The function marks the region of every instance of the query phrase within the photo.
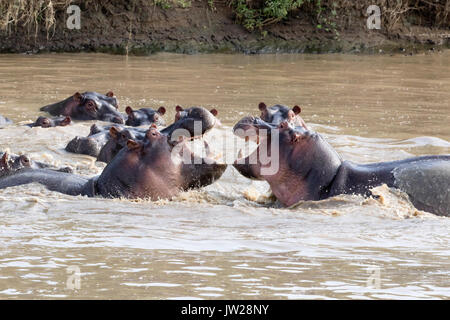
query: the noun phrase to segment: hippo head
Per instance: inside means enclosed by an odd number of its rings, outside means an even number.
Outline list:
[[[128,117],[125,123],[126,125],[133,126],[150,125],[154,123],[159,126],[165,125],[165,122],[162,116],[165,114],[166,110],[162,105],[157,111],[151,108],[142,108],[138,110],[133,110],[129,105],[125,110],[128,116]]]
[[[71,119],[69,116],[63,117],[52,118],[41,116],[39,116],[35,122],[31,124],[28,125],[31,127],[38,127],[47,128],[59,126],[66,126],[70,124],[71,123]]]
[[[302,126],[307,129],[306,125],[300,115],[302,109],[296,104],[291,110],[289,107],[282,105],[275,105],[271,107],[267,107],[267,105],[263,102],[261,102],[258,107],[261,112],[261,116],[260,116],[262,120],[275,125],[279,125],[281,122],[286,121],[296,126]]]
[[[86,92],[82,94],[77,92],[73,97],[74,101],[78,103],[76,107],[76,113],[80,116],[80,120],[99,120],[116,123],[123,124],[124,122],[122,115],[118,111],[118,103],[116,98],[112,92],[109,92],[105,95],[100,94],[95,92]]]
[[[77,92],[72,96],[60,102],[43,107],[39,110],[49,112],[50,114],[58,116],[58,115],[69,116],[76,120],[99,120],[123,124],[124,122],[122,114],[118,110],[118,101],[113,92],[110,91],[105,95],[94,92],[87,92],[81,93]]]
[[[331,183],[341,163],[340,157],[319,134],[300,127],[295,127],[285,120],[278,125],[268,123],[258,118],[246,117],[237,123],[233,129],[235,134],[243,138],[249,137],[259,142],[257,149],[246,158],[239,157],[234,163],[234,167],[242,174],[248,178],[267,181],[271,187],[274,194],[282,205],[289,206],[305,199],[320,199],[321,195]]]
[[[0,160],[0,177],[1,177],[12,174],[17,171],[26,168],[30,168],[31,166],[31,162],[30,160],[27,156],[23,155],[17,156],[13,158],[9,156],[8,152],[4,152]]]
[[[219,125],[220,121],[216,117],[218,113],[217,109],[208,110],[202,107],[192,107],[184,110],[181,106],[176,106],[175,122],[173,124],[162,130],[162,133],[167,134],[170,136],[175,132],[177,132],[177,136],[182,135],[188,137],[200,137],[215,126]],[[182,129],[184,130],[177,130]]]
[[[126,145],[106,167],[98,180],[97,188],[102,195],[106,196],[134,198],[149,198],[153,200],[164,198],[171,198],[181,191],[193,188],[197,188],[208,185],[220,178],[226,168],[226,164],[217,164],[213,159],[196,157],[187,147],[185,139],[174,141],[167,135],[159,131],[153,124],[145,135],[144,139],[140,141],[129,139]]]
[[[138,131],[128,129],[114,126],[109,129],[109,137],[106,143],[101,149],[96,160],[108,163],[112,160],[119,151],[127,145],[128,140],[136,140],[140,141],[144,139],[145,134]]]

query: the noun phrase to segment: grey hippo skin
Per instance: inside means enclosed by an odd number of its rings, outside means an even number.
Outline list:
[[[68,116],[75,120],[99,120],[121,124],[124,124],[124,117],[118,110],[118,101],[113,92],[110,91],[105,95],[95,92],[88,92],[80,93],[78,92],[62,101],[40,108],[41,111],[47,112],[54,116]]]
[[[168,135],[163,134],[155,128],[150,128],[147,132],[144,140],[140,142],[128,140],[126,148],[122,149],[119,153],[105,168],[100,176],[90,179],[72,174],[50,171],[46,169],[25,169],[17,171],[13,174],[0,179],[0,189],[15,186],[31,183],[39,183],[51,190],[70,195],[102,196],[112,198],[146,198],[154,200],[173,197],[181,191],[208,185],[220,178],[227,166],[223,164],[217,164],[214,160],[207,158],[196,158],[185,145],[185,139],[178,142],[172,142]],[[191,162],[187,163],[181,160],[190,158]]]
[[[51,118],[42,116],[39,116],[35,122],[30,124],[25,125],[31,127],[38,127],[47,128],[61,126],[66,126],[71,124],[71,119],[69,116],[55,117]]]
[[[161,130],[161,133],[167,135],[173,140],[177,140],[180,135],[189,138],[196,136],[201,136],[218,124],[218,120],[216,117],[218,113],[214,108],[210,111],[202,107],[192,107],[187,109],[186,110],[177,105],[176,110],[175,120],[173,124]],[[109,137],[107,142],[101,149],[97,158],[98,161],[109,163],[120,150],[125,147],[128,139],[142,141],[145,136],[145,132],[138,128],[121,128],[116,126],[112,126],[109,131]],[[203,142],[207,151],[209,147],[206,141]],[[157,122],[153,122],[151,127],[156,127]],[[194,123],[202,126],[197,128]],[[157,117],[152,119],[156,121]]]
[[[125,110],[127,117],[125,124],[129,126],[134,126],[149,125],[153,123],[159,126],[164,126],[165,122],[162,116],[165,114],[166,110],[162,105],[157,111],[151,108],[142,108],[137,110],[133,110],[130,106],[127,106]]]
[[[14,123],[9,119],[0,115],[0,125],[6,125]]]
[[[436,155],[416,157],[398,161],[385,162],[366,164],[359,164],[343,160],[338,154],[323,138],[320,134],[306,130],[302,127],[295,127],[284,121],[277,127],[258,118],[247,117],[237,123],[234,128],[234,133],[244,138],[247,131],[251,135],[260,135],[261,129],[265,129],[269,134],[266,138],[262,138],[261,143],[255,152],[247,157],[235,160],[234,166],[240,173],[249,178],[267,181],[270,185],[273,193],[283,206],[290,206],[302,200],[319,200],[341,194],[359,194],[367,196],[371,195],[370,189],[383,184],[397,188],[407,193],[411,201],[418,209],[423,210],[439,215],[450,216],[450,155]],[[272,139],[279,139],[279,156],[271,157],[270,162],[265,165],[262,164],[259,154],[262,144],[270,151],[272,146]],[[274,161],[278,161],[279,168],[275,173],[263,174],[262,169],[272,165]],[[275,133],[272,138],[271,132]]]
[[[36,169],[48,169],[48,170],[64,172],[71,173],[73,172],[72,168],[68,167],[58,168],[48,164],[31,160],[28,156],[24,155],[18,155],[10,154],[7,152],[0,152],[0,177],[12,174],[19,170],[27,168]]]
[[[294,126],[301,126],[308,130],[305,122],[300,115],[301,109],[297,104],[291,109],[286,106],[277,104],[273,106],[269,107],[263,102],[261,102],[258,107],[261,112],[260,118],[264,121],[270,123],[274,125],[278,125],[284,121],[290,122],[289,123]]]
[[[101,127],[95,124],[91,128],[89,135],[85,137],[78,136],[71,140],[66,147],[66,151],[79,154],[84,154],[96,157],[98,161],[102,161],[107,163],[125,146],[127,139],[132,139],[140,141],[144,138],[147,129],[127,127],[119,125],[112,125]],[[192,107],[185,110],[178,106],[176,108],[175,122],[160,131],[164,134],[171,135],[174,133],[188,137],[201,136],[220,122],[216,117],[217,111],[214,109],[210,111],[202,107]],[[198,132],[194,132],[198,129],[202,129]],[[157,124],[160,122],[152,123],[150,124]]]

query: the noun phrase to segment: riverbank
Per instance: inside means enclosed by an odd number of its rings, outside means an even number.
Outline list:
[[[67,28],[66,22],[70,15],[65,10],[69,4],[77,4],[77,1],[68,1],[65,5],[40,8],[34,19],[4,20],[0,36],[0,53],[78,52],[103,52],[107,53],[145,55],[163,51],[189,54],[218,52],[223,53],[316,53],[398,53],[411,54],[428,50],[435,51],[450,47],[450,34],[449,23],[442,19],[442,13],[431,17],[431,11],[422,11],[400,6],[393,9],[381,0],[381,29],[368,29],[366,11],[370,1],[351,3],[347,1],[325,1],[319,6],[320,1],[311,1],[297,9],[289,11],[285,18],[273,23],[257,27],[242,19],[242,13],[229,1],[194,0],[116,1],[80,1],[80,30]],[[444,9],[450,6],[446,1]]]

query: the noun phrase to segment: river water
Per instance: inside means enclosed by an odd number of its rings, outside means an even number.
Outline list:
[[[266,298],[271,299],[336,298],[345,299],[450,298],[450,218],[417,211],[401,193],[382,186],[373,191],[382,197],[378,200],[354,196],[342,196],[318,202],[305,202],[289,209],[280,208],[268,198],[268,185],[264,182],[251,182],[229,167],[219,182],[200,190],[186,192],[171,201],[137,201],[66,196],[47,190],[38,184],[0,190],[0,298],[30,298],[217,299]],[[92,122],[77,123],[69,127],[44,129],[22,126],[42,114],[38,107],[66,98],[77,91],[116,92],[121,108],[167,106],[166,122],[173,120],[175,106],[201,105],[218,110],[222,125],[206,135],[219,157],[233,160],[236,155],[231,128],[241,117],[258,114],[257,103],[302,105],[302,116],[311,128],[321,133],[345,159],[362,162],[395,160],[417,155],[450,153],[450,50],[439,54],[408,56],[305,55],[186,55],[160,54],[148,57],[130,57],[95,54],[0,55],[0,113],[16,123],[0,129],[0,149],[29,155],[32,159],[75,168],[76,173],[91,176],[98,174],[104,166],[90,157],[66,153],[63,148],[75,135],[86,135]]]

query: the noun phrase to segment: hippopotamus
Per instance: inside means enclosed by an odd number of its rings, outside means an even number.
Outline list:
[[[227,166],[226,164],[218,164],[213,159],[196,157],[185,145],[185,139],[174,141],[167,135],[161,133],[156,128],[152,127],[147,131],[145,138],[141,143],[131,139],[127,141],[127,147],[122,149],[112,161],[107,165],[99,176],[89,179],[78,175],[60,172],[53,172],[46,169],[26,169],[18,170],[13,174],[0,179],[0,189],[15,186],[31,183],[39,183],[45,186],[50,190],[70,195],[100,196],[111,198],[145,198],[153,200],[171,198],[181,191],[208,185],[220,178]]]
[[[124,124],[124,117],[118,110],[118,101],[113,92],[110,91],[105,95],[95,92],[88,92],[80,93],[78,92],[62,101],[40,108],[41,111],[45,111],[55,116],[69,116],[74,120],[99,120],[121,124]]]
[[[109,130],[109,137],[105,145],[101,148],[97,157],[97,161],[109,163],[119,151],[127,145],[128,140],[143,141],[145,137],[146,131],[141,131],[136,129],[132,130],[129,128],[124,128],[113,126]]]
[[[104,145],[108,142],[109,136],[109,130],[112,126],[101,127],[96,124],[93,124],[90,129],[90,134],[86,137],[77,136],[70,141],[65,148],[65,150],[72,153],[90,155],[88,156],[96,157],[99,155],[100,151]]]
[[[30,124],[27,124],[27,126],[32,127],[38,127],[47,128],[61,126],[66,126],[71,124],[71,119],[69,116],[55,117],[51,118],[42,116],[39,116],[35,122]]]
[[[0,125],[3,125],[12,124],[12,121],[9,119],[0,115]]]
[[[263,135],[262,128],[268,133],[267,137],[262,136],[258,148],[246,158],[239,158],[234,163],[234,167],[242,174],[248,178],[267,181],[271,187],[273,193],[281,204],[285,206],[290,206],[302,200],[321,200],[341,194],[357,194],[367,196],[371,195],[371,188],[384,184],[390,187],[396,188],[406,193],[415,207],[439,215],[450,216],[450,155],[435,155],[415,157],[402,160],[365,164],[360,164],[344,160],[326,141],[320,134],[300,127],[295,127],[284,121],[277,126],[268,123],[259,118],[247,117],[237,123],[233,129],[238,136],[243,137],[248,133],[252,135]],[[278,141],[278,151],[274,143]],[[263,153],[268,149],[270,153]]]
[[[295,126],[301,126],[308,130],[305,122],[300,115],[301,111],[301,107],[296,105],[291,109],[288,107],[283,105],[277,104],[268,108],[264,102],[260,102],[258,107],[261,112],[260,118],[266,122],[276,125],[279,125],[282,121],[287,121]]]
[[[168,135],[174,139],[179,139],[181,135],[186,138],[201,136],[220,122],[216,117],[218,112],[215,108],[210,111],[202,107],[192,107],[187,109],[177,106],[176,111],[175,120],[173,124],[161,130],[161,133]],[[145,131],[143,132],[136,128],[119,128],[116,126],[112,126],[109,131],[109,135],[108,142],[103,146],[96,160],[108,163],[125,146],[128,139],[142,141],[145,136]],[[209,148],[208,143],[204,140],[204,145],[205,149],[209,154]],[[177,137],[173,136],[174,131]],[[154,122],[151,126],[155,126]]]
[[[27,156],[23,155],[15,157],[11,159],[8,152],[5,152],[0,159],[0,178],[5,176],[8,175],[12,174],[17,171],[24,168],[31,167],[31,162]]]
[[[130,106],[127,106],[125,110],[128,117],[125,124],[129,126],[134,126],[149,125],[153,123],[159,126],[164,126],[165,122],[162,116],[166,113],[166,109],[162,106],[156,110],[149,108],[142,108],[137,110],[133,110]]]
[[[7,174],[10,174],[16,171],[24,168],[41,169],[45,168],[54,171],[66,172],[71,173],[73,172],[72,168],[66,167],[58,168],[52,165],[45,163],[31,160],[28,156],[24,155],[18,155],[10,154],[7,152],[0,152],[1,159],[0,162],[0,168],[2,172],[0,176],[1,177]]]
[[[80,154],[84,154],[97,157],[99,161],[109,162],[124,145],[124,139],[118,144],[115,137],[111,136],[110,129],[114,126],[116,131],[119,131],[131,138],[139,140],[145,135],[146,130],[139,128],[125,128],[117,125],[112,125],[101,127],[95,124],[91,126],[91,130],[88,137],[76,137],[69,142],[65,149],[69,152]],[[219,113],[214,109],[210,111],[202,107],[192,107],[185,110],[178,105],[176,108],[175,122],[160,131],[164,134],[170,134],[176,131],[178,135],[182,135],[189,137],[200,136],[221,122],[215,116]]]

